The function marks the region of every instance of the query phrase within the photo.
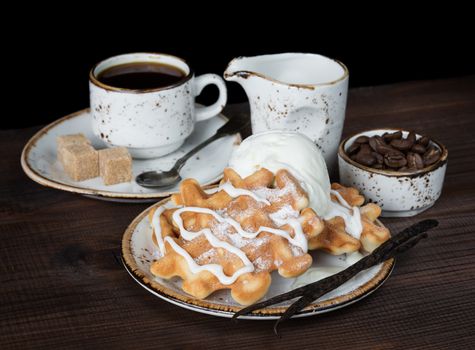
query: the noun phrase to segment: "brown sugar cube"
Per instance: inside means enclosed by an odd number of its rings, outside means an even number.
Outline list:
[[[100,175],[102,178],[105,185],[111,185],[124,182],[130,182],[132,179],[132,159],[129,153],[125,147],[117,147],[101,150],[99,152],[99,163]]]
[[[90,144],[73,144],[68,146],[64,147],[62,156],[64,169],[68,176],[75,181],[81,181],[99,176],[99,170],[98,153]]]
[[[86,138],[84,134],[80,133],[77,134],[63,135],[57,137],[57,156],[58,160],[62,163],[64,168],[64,163],[63,156],[65,147],[72,145],[90,145],[90,141]]]

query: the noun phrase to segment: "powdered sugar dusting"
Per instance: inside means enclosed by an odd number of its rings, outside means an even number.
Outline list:
[[[233,229],[231,225],[228,224],[230,223],[224,222],[219,222],[215,221],[213,225],[212,224],[210,228],[215,235],[222,240],[226,240],[227,237],[229,237],[230,233]]]
[[[266,259],[262,257],[259,257],[253,261],[254,266],[256,267],[256,271],[266,271],[270,269],[271,268],[272,262],[270,259]]]
[[[216,256],[216,250],[214,249],[210,249],[204,252],[200,255],[198,257],[194,258],[195,262],[201,265],[202,264],[206,264],[213,260]]]
[[[293,245],[291,245],[291,249],[293,256],[299,256],[304,254],[304,253],[301,248]]]
[[[281,188],[272,188],[264,187],[258,188],[254,190],[254,193],[260,197],[264,198],[271,202],[275,202],[287,195],[296,193],[296,188],[294,184],[290,182],[287,182],[285,186]]]
[[[248,243],[253,240],[242,237],[239,233],[235,233],[233,234],[229,234],[228,236],[230,239],[233,245],[239,248],[241,248],[248,244]]]
[[[287,220],[291,218],[298,218],[299,214],[299,212],[291,207],[293,206],[287,204],[275,212],[271,213],[269,216],[274,223],[275,225],[280,226],[285,225]]]
[[[244,209],[240,208],[239,206],[233,207],[229,207],[220,214],[224,217],[226,217],[227,216],[239,221],[239,218],[249,217],[255,215],[256,211],[262,210],[262,209],[265,205],[259,202],[252,202]]]
[[[173,213],[173,219],[180,229],[182,244],[173,248],[186,259],[193,271],[207,270],[214,274],[223,284],[230,284],[241,274],[254,271],[270,271],[284,263],[280,259],[268,254],[268,249],[264,249],[274,235],[282,237],[286,239],[293,256],[301,256],[307,251],[307,242],[298,219],[300,214],[286,201],[301,195],[298,190],[298,184],[284,177],[284,186],[280,188],[273,188],[261,187],[252,191],[235,189],[227,182],[228,192],[236,195],[225,208],[214,210],[198,207],[182,207]],[[216,264],[221,259],[219,251],[224,249],[239,257],[245,265],[229,277]],[[194,212],[210,215],[210,220],[205,227],[198,231],[189,231],[184,227],[181,216],[181,212]],[[194,240],[204,236],[213,247],[203,252],[193,259],[186,250],[188,244],[195,245]],[[278,210],[272,213],[268,212],[277,206],[273,205],[278,204]],[[279,227],[292,227],[291,231]],[[256,222],[260,226],[256,231]],[[249,197],[245,201],[242,196]],[[251,262],[248,257],[253,257]]]

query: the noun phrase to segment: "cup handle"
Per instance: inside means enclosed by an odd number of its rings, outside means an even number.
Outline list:
[[[216,102],[210,106],[202,107],[197,107],[195,113],[196,121],[200,121],[208,119],[215,116],[221,112],[226,104],[227,100],[227,91],[225,83],[223,79],[219,76],[215,74],[205,74],[195,78],[194,83],[194,97],[198,96],[202,91],[204,87],[210,84],[216,85],[219,91],[219,96]]]

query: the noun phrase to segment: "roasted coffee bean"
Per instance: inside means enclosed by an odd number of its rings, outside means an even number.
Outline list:
[[[382,155],[384,155],[390,153],[400,153],[400,152],[389,145],[386,144],[382,138],[375,137],[371,137],[369,141],[369,144],[374,151]]]
[[[423,146],[427,146],[429,143],[430,139],[426,136],[423,136],[417,140],[417,143],[423,145]]]
[[[377,164],[383,164],[384,158],[382,155],[376,152],[372,152],[372,155],[376,158]]]
[[[417,170],[418,169],[420,169],[424,168],[424,162],[422,156],[416,153],[415,156],[415,161]]]
[[[382,145],[377,149],[378,153],[382,154],[383,156],[387,154],[398,154],[403,155],[403,153],[389,145]]]
[[[390,142],[391,140],[400,139],[402,138],[402,132],[400,131],[396,131],[398,132],[389,133],[385,133],[383,136],[383,137],[386,142]]]
[[[360,144],[360,152],[367,154],[370,154],[372,151],[371,147],[367,144]]]
[[[407,163],[406,157],[404,155],[395,153],[389,153],[384,156],[384,162],[388,167],[393,168],[399,168],[405,166]]]
[[[431,146],[426,152],[423,156],[424,165],[427,166],[435,163],[440,159],[441,153],[440,155],[440,150],[433,146]]]
[[[408,153],[406,157],[407,163],[407,167],[411,169],[416,169],[415,157],[415,153]]]
[[[411,149],[414,143],[414,141],[407,139],[395,139],[390,142],[390,146],[391,146],[401,151],[407,151]]]
[[[351,155],[356,153],[360,148],[360,144],[358,143],[353,143],[353,144],[349,146],[346,152],[347,152],[347,154]]]
[[[360,150],[356,156],[355,161],[363,165],[370,166],[374,165],[376,162],[376,158],[370,153],[363,152]]]
[[[420,169],[421,169],[424,167],[424,163],[422,157],[417,153],[415,153],[409,152],[406,157],[407,161],[407,167],[413,170]]]
[[[352,160],[361,164],[378,169],[397,171],[416,171],[436,162],[441,158],[441,151],[432,145],[430,140],[427,136],[423,136],[417,139],[415,132],[409,132],[406,138],[403,137],[403,132],[397,131],[390,133],[386,132],[382,135],[366,136],[359,136],[348,148],[346,152]]]
[[[360,136],[356,138],[354,142],[357,143],[361,144],[368,143],[369,139],[369,137],[367,136]]]
[[[412,146],[411,151],[416,153],[423,154],[426,152],[426,147],[424,145],[417,143]]]
[[[406,139],[411,141],[413,143],[417,142],[416,141],[416,135],[415,133],[411,131],[411,133],[410,131]]]
[[[382,144],[381,143],[380,139],[374,138],[376,137],[371,137],[369,140],[369,144],[371,148],[375,151],[377,151],[378,145]]]

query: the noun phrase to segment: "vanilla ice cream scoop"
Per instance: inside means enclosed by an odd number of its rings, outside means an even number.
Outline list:
[[[312,140],[302,134],[294,132],[272,131],[253,135],[242,142],[234,151],[231,156],[229,163],[229,167],[233,168],[242,178],[246,177],[252,174],[261,168],[265,168],[275,173],[278,169],[286,169],[296,178],[300,181],[303,188],[309,195],[310,206],[315,210],[318,215],[322,216],[326,214],[329,208],[330,198],[330,183],[327,168],[323,156]]]

